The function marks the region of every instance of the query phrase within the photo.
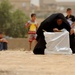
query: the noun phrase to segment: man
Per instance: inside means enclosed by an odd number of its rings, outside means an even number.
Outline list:
[[[34,14],[31,14],[31,20],[30,20],[26,23],[26,27],[30,30],[28,31],[29,37],[29,50],[33,49],[32,48],[32,43],[35,39],[36,41],[36,33],[38,26],[38,24],[36,20],[36,14],[32,13]]]
[[[5,50],[7,50],[7,46],[8,42],[3,36],[3,34],[4,33],[0,32],[0,51]]]
[[[69,24],[63,14],[59,13],[55,14],[54,14],[50,16],[45,20],[43,21],[37,31],[37,42],[38,42],[33,51],[35,55],[36,54],[44,54],[44,51],[46,47],[46,44],[43,33],[44,31],[51,32],[61,32],[63,28],[64,29],[65,29],[70,33],[71,37],[73,33],[74,32],[71,28]]]
[[[75,24],[75,18],[72,14],[72,12],[71,8],[68,8],[66,12],[67,12],[67,14],[66,18],[69,23],[71,26],[71,28],[74,28]]]

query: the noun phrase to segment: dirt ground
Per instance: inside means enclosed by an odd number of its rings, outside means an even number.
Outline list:
[[[27,51],[13,51],[7,50],[9,51],[4,51],[0,52],[0,75],[75,75],[75,62],[74,58],[75,60],[75,55],[35,55],[31,52]]]

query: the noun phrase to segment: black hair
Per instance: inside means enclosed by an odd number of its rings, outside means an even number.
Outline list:
[[[36,16],[36,15],[37,14],[33,13],[32,12],[31,17]]]
[[[73,10],[71,8],[67,8],[67,11]]]

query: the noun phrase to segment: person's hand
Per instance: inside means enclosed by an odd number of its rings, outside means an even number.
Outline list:
[[[71,35],[75,32],[74,31],[72,28],[70,31],[70,35]]]
[[[61,31],[56,28],[54,28],[53,31],[55,32],[59,32]]]
[[[0,39],[0,42],[3,42],[3,39]]]
[[[27,23],[25,25],[26,28],[30,27],[30,25],[31,24]]]
[[[71,28],[74,28],[75,26],[75,22],[73,22],[73,25],[72,23]]]
[[[47,31],[43,29],[43,32],[47,32]]]
[[[75,27],[75,22],[73,24]]]

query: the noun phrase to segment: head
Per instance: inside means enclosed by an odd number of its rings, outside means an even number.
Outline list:
[[[0,33],[0,39],[4,38],[3,37],[3,33],[1,31]]]
[[[36,14],[32,13],[34,14],[31,14],[31,18],[33,22],[34,21],[36,20]]]
[[[67,15],[71,15],[72,13],[72,12],[71,8],[68,8],[67,11]]]
[[[58,20],[57,18],[57,24],[60,25],[61,25],[63,21],[61,21],[63,20],[59,18]]]

